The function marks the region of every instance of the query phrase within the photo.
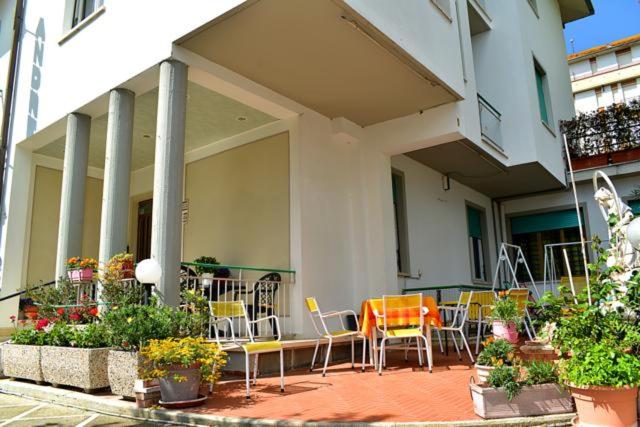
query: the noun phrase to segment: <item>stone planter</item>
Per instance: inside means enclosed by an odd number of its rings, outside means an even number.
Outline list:
[[[41,363],[44,380],[54,385],[65,385],[80,388],[87,392],[109,387],[109,381],[107,373],[107,367],[109,348],[86,349],[82,348],[43,346],[41,352]]]
[[[41,346],[10,344],[4,344],[2,350],[2,363],[4,375],[14,378],[26,379],[35,381],[39,383],[44,381],[43,373],[41,367]]]
[[[471,384],[469,385],[475,413],[481,417],[487,419],[522,417],[569,413],[573,412],[573,403],[570,395],[557,384],[546,384],[523,387],[521,391],[513,400],[509,401],[504,390],[491,387],[485,384]]]
[[[135,399],[135,393],[134,388],[136,381],[140,376],[143,365],[143,359],[138,352],[131,352],[116,350],[110,350],[108,356],[108,378],[112,393],[126,398]]]
[[[585,388],[570,386],[571,394],[575,400],[579,423],[578,425],[590,426],[594,427],[598,426],[619,427],[633,427],[637,426],[637,411],[638,387],[610,387],[594,386]]]
[[[475,364],[474,366],[476,369],[476,374],[478,379],[478,383],[486,383],[488,378],[490,374],[495,368],[496,367]]]

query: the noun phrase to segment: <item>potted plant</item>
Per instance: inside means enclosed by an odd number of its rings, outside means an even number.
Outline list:
[[[3,345],[2,352],[2,366],[4,375],[14,378],[19,378],[31,380],[40,383],[44,381],[41,364],[41,349],[44,344],[45,338],[45,328],[49,325],[49,321],[45,319],[30,322],[20,321],[20,327],[17,325],[15,316],[10,316],[14,329],[9,343]]]
[[[201,277],[203,287],[209,287],[213,284],[213,280],[216,269],[215,265],[218,265],[219,263],[215,257],[201,256],[194,260],[195,266],[196,274]]]
[[[41,363],[44,380],[56,386],[63,385],[81,388],[87,393],[108,387],[107,362],[109,350],[107,336],[104,325],[97,323],[93,323],[81,326],[58,321],[45,334],[45,345],[41,350]]]
[[[128,253],[120,253],[115,255],[108,261],[107,261],[102,269],[101,281],[111,283],[121,282],[120,281],[134,278],[134,266],[133,255]]]
[[[469,384],[476,414],[484,418],[506,418],[569,413],[573,411],[573,404],[570,395],[558,385],[558,376],[555,364],[548,362],[535,361],[525,367],[503,365],[495,368],[490,374],[486,384]]]
[[[511,343],[516,344],[518,341],[518,326],[521,320],[518,311],[517,302],[506,295],[501,293],[492,307],[490,317],[492,321],[492,328],[493,334],[496,339],[505,339]]]
[[[67,272],[69,279],[73,282],[90,282],[93,278],[93,274],[94,270],[98,267],[98,262],[94,259],[90,258],[72,257],[67,260]]]
[[[154,304],[148,306],[136,305],[126,305],[105,312],[102,320],[108,332],[109,341],[113,349],[109,351],[108,360],[108,373],[109,383],[113,394],[132,399],[135,398],[134,388],[136,380],[140,379],[144,366],[144,361],[139,352],[140,348],[147,344],[151,339],[163,339],[171,337],[181,337],[191,333],[191,318],[189,313],[164,306],[158,306]]]
[[[483,343],[483,351],[478,355],[475,366],[479,384],[480,383],[485,383],[489,375],[496,367],[503,366],[511,366],[518,361],[515,356],[515,349],[511,343],[506,340],[489,337]]]
[[[613,229],[609,248],[605,250],[600,247],[598,238],[594,238],[594,249],[597,255],[596,261],[589,266],[590,276],[590,294],[585,291],[575,297],[577,301],[565,307],[565,314],[557,320],[557,328],[553,336],[553,343],[560,354],[560,375],[574,397],[580,425],[596,426],[635,426],[637,421],[637,387],[640,382],[640,270],[627,264],[619,243],[624,243],[624,238],[617,227],[618,217],[611,213],[608,224]]]
[[[222,366],[226,364],[226,354],[214,343],[209,343],[202,337],[195,338],[187,337],[183,338],[169,338],[162,340],[151,340],[142,348],[140,353],[144,357],[148,367],[145,373],[145,379],[159,379],[161,398],[160,404],[170,404],[179,402],[185,404],[192,402],[198,404],[204,401],[199,395],[200,386],[202,382],[213,384],[219,379]]]

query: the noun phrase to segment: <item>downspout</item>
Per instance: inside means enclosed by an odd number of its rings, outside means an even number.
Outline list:
[[[8,73],[3,110],[2,125],[0,145],[0,214],[3,205],[4,193],[5,173],[7,158],[7,152],[9,129],[9,123],[14,104],[14,89],[17,72],[17,62],[20,37],[23,22],[24,4],[24,0],[17,0],[15,10],[13,28],[13,34]]]

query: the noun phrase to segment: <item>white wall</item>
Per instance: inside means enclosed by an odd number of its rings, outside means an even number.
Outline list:
[[[485,242],[489,259],[486,265],[487,278],[491,281],[496,255],[491,206],[491,199],[453,180],[450,181],[451,189],[445,192],[442,187],[441,174],[404,155],[391,157],[391,167],[403,173],[405,183],[410,272],[415,278],[420,270],[423,276],[419,279],[406,280],[406,287],[415,287],[464,283],[472,283],[472,277],[467,220],[467,203],[484,209],[487,230]],[[399,288],[404,285],[405,279],[399,279]]]

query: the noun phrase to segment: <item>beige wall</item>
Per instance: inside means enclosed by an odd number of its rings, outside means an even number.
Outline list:
[[[60,204],[62,171],[38,166],[36,167],[32,211],[27,274],[27,283],[32,284],[42,280],[46,282],[54,279]],[[97,258],[99,247],[100,216],[102,195],[102,181],[98,179],[87,177],[86,196],[84,209],[83,252],[81,256]]]
[[[189,217],[184,229],[184,261],[191,261],[202,255],[214,256],[223,264],[281,268],[290,267],[289,192],[289,142],[287,133],[282,133],[190,163],[186,167],[185,196],[189,201]]]

